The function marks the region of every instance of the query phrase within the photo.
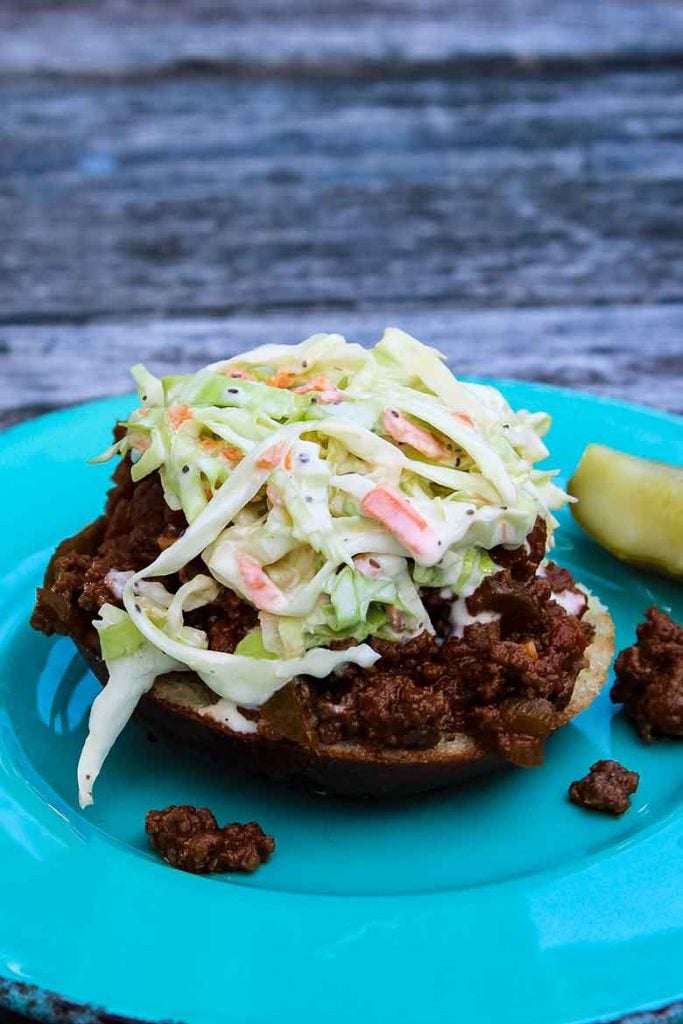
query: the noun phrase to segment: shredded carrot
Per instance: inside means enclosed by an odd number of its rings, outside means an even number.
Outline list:
[[[409,420],[395,409],[385,409],[382,414],[382,425],[387,434],[398,442],[407,444],[427,457],[437,460],[442,459],[448,455],[448,449],[439,438],[423,427]]]
[[[335,403],[344,400],[345,396],[343,392],[335,388],[318,392],[318,402],[322,404]]]
[[[289,471],[292,469],[292,452],[291,447],[285,456],[283,464],[285,469]]]
[[[206,451],[211,454],[218,454],[229,461],[234,462],[238,462],[243,458],[243,453],[237,446],[227,445],[221,440],[204,437],[199,439],[200,446]]]
[[[168,420],[171,426],[176,430],[180,428],[182,424],[192,419],[192,413],[189,407],[184,404],[172,406],[168,409],[167,414]]]
[[[273,506],[282,506],[283,502],[280,493],[277,488],[270,484],[268,484],[266,489],[267,497],[272,507]]]
[[[436,542],[434,532],[424,518],[405,497],[393,488],[385,485],[374,488],[361,500],[360,507],[363,514],[382,523],[405,547],[419,557],[429,551]]]
[[[287,442],[279,442],[262,452],[262,453],[256,461],[256,466],[261,469],[270,469],[274,468],[279,464],[288,448]]]
[[[470,415],[466,412],[459,411],[453,414],[454,418],[458,420],[468,427],[473,428],[475,425],[474,421]]]
[[[134,449],[140,452],[146,451],[150,446],[150,439],[145,436],[135,436],[130,442],[130,446]]]
[[[285,389],[290,388],[296,377],[296,373],[290,370],[280,369],[266,381],[267,385],[278,388],[282,388]]]
[[[327,376],[322,374],[313,378],[309,381],[294,389],[296,393],[304,394],[312,391],[317,392],[323,392],[332,390],[332,386]]]
[[[199,441],[200,446],[206,451],[213,453],[217,451],[221,444],[221,442],[211,438],[205,437],[201,437]]]
[[[238,569],[243,582],[245,595],[258,609],[268,611],[281,602],[283,596],[280,590],[267,575],[258,561],[244,552],[238,552],[237,557]]]

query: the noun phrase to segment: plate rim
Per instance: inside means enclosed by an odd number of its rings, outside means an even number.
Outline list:
[[[37,1021],[43,1024],[186,1024],[175,1019],[171,1022],[119,1015],[93,1005],[69,1000],[54,992],[35,985],[13,980],[0,975],[0,1009],[27,1017],[29,1021]],[[671,1003],[656,1005],[615,1018],[597,1020],[594,1024],[683,1024],[683,998]]]

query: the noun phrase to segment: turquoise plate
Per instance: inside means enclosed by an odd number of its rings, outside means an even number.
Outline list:
[[[510,769],[460,788],[395,803],[338,801],[236,777],[174,746],[150,742],[143,728],[132,722],[113,752],[98,785],[97,804],[84,814],[76,804],[75,766],[96,684],[68,640],[49,641],[27,626],[34,593],[54,544],[100,512],[110,467],[87,467],[85,458],[106,445],[112,422],[129,408],[128,397],[84,405],[18,426],[0,437],[3,522],[0,599],[0,1003],[50,1019],[90,1020],[79,1004],[145,1020],[188,1022],[362,1024],[568,1024],[609,1020],[646,1008],[670,1006],[683,996],[682,749],[672,742],[643,745],[610,704],[607,692],[548,744],[546,765],[540,770]],[[598,441],[644,456],[683,462],[682,422],[656,412],[535,385],[501,382],[513,406],[548,409],[553,415],[552,462],[570,471],[588,441]],[[149,853],[142,827],[146,809],[184,802],[209,805],[223,821],[258,819],[277,839],[276,856],[254,876],[193,877],[168,868]],[[555,555],[600,595],[615,616],[619,648],[633,642],[635,625],[652,602],[683,616],[681,592],[673,583],[626,568],[588,540],[565,514]],[[615,757],[642,775],[630,812],[618,820],[580,810],[566,800],[567,785],[600,757]]]

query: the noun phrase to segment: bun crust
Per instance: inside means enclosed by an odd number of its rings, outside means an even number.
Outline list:
[[[345,796],[406,796],[449,785],[502,766],[505,762],[482,747],[473,736],[462,733],[427,750],[377,750],[351,742],[316,746],[267,733],[236,733],[226,724],[199,711],[207,705],[210,691],[191,673],[177,673],[158,678],[152,689],[140,702],[136,715],[158,734],[174,739],[248,772],[283,781],[301,783],[314,790]],[[594,627],[595,635],[586,652],[586,664],[578,676],[572,698],[558,722],[558,726],[565,724],[592,703],[605,683],[614,649],[614,627],[610,614],[597,598],[583,588],[589,598],[585,618]],[[107,671],[105,663],[80,643],[81,651],[100,682],[106,684]]]

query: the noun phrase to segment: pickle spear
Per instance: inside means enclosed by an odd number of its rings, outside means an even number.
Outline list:
[[[614,555],[629,563],[673,577],[683,577],[683,468],[632,456],[599,444],[590,444],[586,448],[568,486],[569,493],[579,500],[571,508],[577,521],[590,536]]]

